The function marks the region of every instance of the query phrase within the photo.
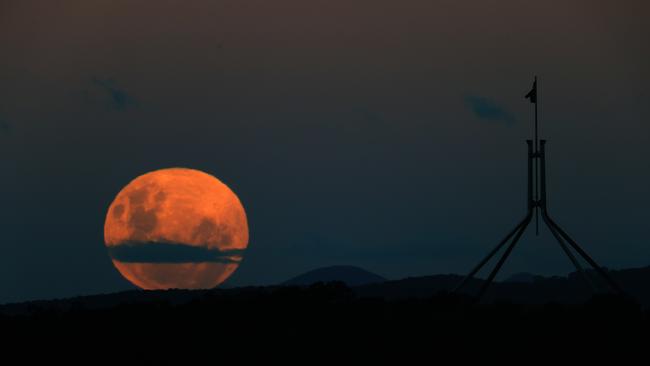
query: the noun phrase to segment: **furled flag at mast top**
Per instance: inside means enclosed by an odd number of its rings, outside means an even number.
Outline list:
[[[537,102],[537,94],[536,77],[535,79],[532,88],[525,96],[526,99],[530,99],[530,102],[536,104]]]

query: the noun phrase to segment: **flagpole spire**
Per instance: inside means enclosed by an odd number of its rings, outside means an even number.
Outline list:
[[[537,103],[537,76],[534,76],[534,80],[533,85],[531,89],[525,96],[525,98],[535,105],[535,114],[534,137],[534,149],[533,153],[536,154],[538,153],[538,115],[537,110],[538,112]]]
[[[534,79],[534,86],[535,92],[534,90],[535,96],[534,95],[535,114],[535,153],[539,152],[538,151],[538,115],[537,86],[537,76],[535,76]]]
[[[535,119],[535,134],[534,138],[535,146],[535,154],[539,157],[538,138],[538,106],[537,83],[537,77],[535,74],[534,81],[534,97]],[[539,181],[538,177],[539,167],[539,159],[535,159],[535,189],[536,201],[539,202]],[[539,210],[537,206],[535,210],[536,216],[536,236],[539,236]]]

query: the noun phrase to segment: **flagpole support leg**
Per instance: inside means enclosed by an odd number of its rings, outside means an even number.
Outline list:
[[[482,269],[484,265],[490,261],[499,251],[525,223],[526,219],[525,217],[520,223],[516,225],[514,229],[510,231],[502,241],[480,261],[464,278],[454,289],[452,292],[457,293]]]
[[[480,302],[496,276],[516,245],[526,229],[532,219],[532,212],[529,213],[524,220],[523,224],[504,253],[483,284],[477,296],[476,302]]]

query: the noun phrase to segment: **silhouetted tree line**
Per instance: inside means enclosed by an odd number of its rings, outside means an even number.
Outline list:
[[[361,297],[343,283],[316,283],[308,287],[276,287],[202,291],[194,292],[177,290],[148,292],[134,291],[124,296],[118,304],[111,304],[111,295],[94,299],[80,298],[55,302],[26,303],[19,307],[1,307],[0,324],[5,332],[30,344],[37,342],[74,344],[87,343],[106,346],[112,352],[146,349],[152,343],[154,352],[184,349],[218,355],[222,352],[236,352],[242,356],[263,357],[263,350],[285,350],[308,349],[318,353],[346,350],[359,354],[376,354],[405,347],[444,354],[472,349],[535,348],[539,351],[557,349],[574,350],[581,347],[610,347],[615,344],[631,347],[636,343],[645,344],[649,333],[649,312],[630,299],[601,295],[581,304],[564,304],[524,305],[505,302],[478,304],[470,297],[441,292],[425,298],[408,298],[389,300],[379,297]]]

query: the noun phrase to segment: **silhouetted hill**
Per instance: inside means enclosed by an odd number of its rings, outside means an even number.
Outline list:
[[[247,287],[206,290],[128,291],[118,293],[49,300],[44,300],[0,305],[0,314],[24,314],[47,309],[54,311],[68,311],[78,309],[104,309],[126,305],[144,305],[154,303],[163,303],[173,306],[183,305],[204,297],[220,296],[226,298],[248,299],[284,288],[291,288],[295,286],[306,286],[312,283],[325,283],[337,280],[347,285],[357,298],[378,298],[391,301],[406,299],[426,299],[436,294],[452,291],[464,276],[453,274],[412,277],[399,280],[388,280],[356,267],[336,266],[311,271],[286,282],[282,286]],[[526,281],[511,281],[495,282],[484,298],[486,303],[505,301],[518,304],[575,304],[587,302],[595,294],[578,273],[570,273],[567,277],[557,276],[548,277],[540,276],[527,276]],[[650,265],[649,267],[608,271],[614,280],[634,299],[644,307],[650,308]],[[463,294],[470,296],[477,293],[484,280],[472,279],[463,290]],[[593,273],[588,272],[602,294],[606,288]]]
[[[166,360],[173,356],[187,358],[198,355],[215,360],[232,355],[239,361],[252,358],[258,361],[268,361],[270,352],[277,352],[285,361],[286,357],[308,355],[303,361],[332,356],[339,360],[353,355],[385,361],[386,352],[395,352],[401,361],[410,357],[460,360],[467,355],[488,355],[481,350],[489,349],[521,364],[523,359],[503,352],[524,351],[536,357],[550,351],[565,358],[568,352],[579,352],[581,359],[602,355],[602,350],[613,350],[616,344],[628,355],[634,342],[641,343],[640,349],[645,351],[646,341],[638,336],[650,327],[649,313],[628,299],[609,296],[596,296],[582,304],[560,305],[475,304],[470,297],[441,292],[421,298],[393,299],[363,297],[339,281],[308,286],[284,286],[202,291],[131,291],[123,293],[25,304],[6,305],[0,308],[0,325],[9,338],[3,342],[4,350],[12,350],[11,342],[26,346],[29,351],[21,355],[42,354],[45,345],[53,350],[67,355],[84,354],[91,349],[96,357],[146,357],[147,361]],[[408,279],[390,286],[416,284],[423,286],[434,282],[423,279]],[[451,276],[440,276],[435,284],[456,279]]]
[[[570,273],[567,277],[559,276],[547,277],[527,274],[519,277],[514,281],[510,279],[502,282],[495,282],[485,296],[485,302],[504,301],[521,304],[544,304],[549,303],[572,304],[588,301],[596,293],[606,293],[608,290],[605,284],[593,271],[586,271],[597,289],[595,293],[579,273]],[[462,281],[463,276],[452,274],[408,278],[380,283],[357,286],[354,290],[361,297],[378,297],[390,299],[423,298],[442,291],[452,291]],[[645,307],[650,307],[650,266],[647,267],[609,271],[610,276],[618,283],[625,292]],[[473,279],[463,289],[463,293],[470,295],[477,293],[483,281],[479,279]]]
[[[216,296],[235,299],[248,299],[275,291],[296,286],[306,286],[311,283],[347,282],[351,292],[360,299],[369,298],[396,301],[407,299],[427,299],[436,294],[452,291],[464,276],[453,274],[412,277],[399,280],[388,280],[356,267],[336,266],[311,271],[286,282],[279,286],[227,288],[219,288],[211,290],[183,290],[149,291],[134,290],[116,293],[62,299],[34,301],[0,305],[0,314],[25,314],[37,311],[69,311],[77,309],[95,310],[127,305],[135,306],[156,303],[163,303],[173,306],[183,305],[202,298]],[[587,302],[595,294],[578,273],[571,273],[567,276],[527,276],[526,281],[511,281],[495,282],[484,298],[486,303],[505,301],[518,304],[575,304]],[[649,267],[608,271],[610,274],[629,295],[644,307],[650,308],[650,265]],[[463,294],[470,296],[477,293],[484,280],[472,279],[463,290]],[[603,292],[606,288],[593,273],[589,272],[597,287]],[[365,283],[360,286],[354,283]]]
[[[308,286],[318,282],[327,282],[340,281],[351,287],[375,283],[380,283],[386,281],[386,279],[378,275],[358,267],[340,265],[320,268],[310,271],[295,277],[283,283],[282,285],[289,286]]]
[[[579,350],[597,350],[600,359],[602,350],[623,350],[628,355],[634,347],[644,353],[648,341],[642,337],[650,326],[650,311],[640,305],[650,308],[650,267],[609,272],[634,299],[607,295],[594,295],[578,274],[561,277],[534,276],[533,282],[496,282],[482,303],[476,303],[470,295],[449,293],[463,277],[454,274],[417,277],[351,287],[341,282],[321,282],[308,286],[275,286],[204,290],[135,291],[46,301],[37,301],[0,306],[0,325],[11,341],[28,346],[30,354],[39,351],[45,344],[55,350],[72,348],[86,350],[92,346],[99,355],[119,337],[119,344],[113,352],[123,358],[130,353],[140,355],[145,348],[148,359],[167,359],[172,355],[198,354],[221,359],[225,354],[262,361],[268,360],[268,352],[280,352],[282,358],[305,353],[316,355],[358,355],[365,358],[375,355],[385,362],[382,352],[393,351],[401,357],[417,354],[442,360],[469,354],[482,354],[481,349],[502,350],[505,344],[511,349],[537,355],[547,354],[551,343],[556,355],[580,352],[581,361],[597,354]],[[473,279],[466,287],[467,293],[476,293],[483,280]],[[13,349],[6,342],[5,349]]]
[[[531,283],[536,282],[534,281],[540,277],[540,276],[532,274],[533,273],[523,272],[513,274],[506,279],[501,282],[514,283]]]
[[[622,288],[625,291],[637,301],[650,309],[650,266],[646,267],[618,270],[613,270],[610,272],[613,278]],[[573,273],[569,277],[577,277],[577,274]]]

